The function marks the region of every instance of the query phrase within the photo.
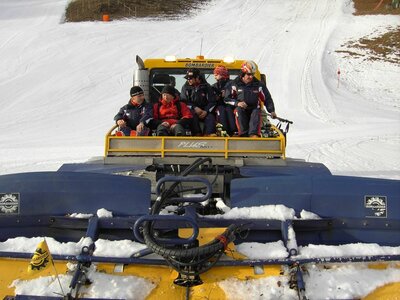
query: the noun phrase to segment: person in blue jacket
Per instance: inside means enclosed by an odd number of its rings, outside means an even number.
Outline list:
[[[233,136],[237,131],[234,114],[234,107],[224,102],[225,95],[225,91],[226,87],[230,82],[228,69],[225,66],[219,65],[214,68],[213,72],[216,82],[212,86],[214,90],[217,105],[216,112],[216,116],[217,122],[221,124],[229,136]]]
[[[270,93],[264,83],[260,81],[254,76],[257,69],[256,64],[252,61],[246,61],[242,64],[240,75],[228,84],[225,93],[225,98],[224,100],[227,105],[231,105],[235,107],[235,118],[239,136],[256,138],[261,136],[261,127],[262,123],[261,118],[261,105],[262,103],[273,118],[276,118],[274,103]]]
[[[202,135],[209,136],[216,136],[216,125],[215,112],[216,104],[215,95],[213,89],[206,81],[204,77],[197,68],[188,69],[185,78],[188,81],[183,85],[180,96],[181,101],[187,104],[193,114],[192,129],[192,136],[198,136]],[[204,130],[201,129],[200,122],[204,123]]]
[[[119,127],[119,131],[125,136],[136,135],[141,136],[149,134],[149,124],[153,116],[153,109],[151,104],[145,101],[144,93],[141,87],[137,86],[133,86],[130,90],[130,94],[131,98],[127,104],[120,108],[119,112],[115,115],[114,119]]]

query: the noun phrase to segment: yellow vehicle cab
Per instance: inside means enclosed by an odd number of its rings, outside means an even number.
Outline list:
[[[271,164],[274,158],[274,164],[280,163],[276,159],[285,160],[285,132],[271,124],[268,132],[260,138],[218,137],[193,137],[189,136],[179,137],[167,137],[149,136],[143,137],[119,136],[115,135],[116,126],[112,127],[106,136],[105,147],[105,164],[113,164],[134,163],[144,159],[148,162],[154,161],[166,163],[173,163],[178,161],[188,163],[198,157],[212,157],[214,161],[220,164],[234,165]],[[198,68],[210,85],[215,81],[213,71],[216,66],[222,65],[228,68],[231,79],[235,78],[238,74],[242,65],[245,60],[235,60],[230,58],[222,59],[205,59],[202,55],[195,58],[179,58],[171,57],[143,60],[137,55],[136,60],[138,67],[134,75],[133,84],[139,86],[144,90],[146,99],[150,99],[152,103],[158,101],[162,88],[166,85],[173,85],[179,92],[186,81],[184,77],[188,68]],[[257,66],[255,77],[265,82],[265,75],[260,73]]]
[[[185,81],[184,76],[189,68],[196,68],[200,70],[209,84],[215,83],[215,78],[211,76],[215,67],[219,65],[225,66],[229,71],[231,79],[237,76],[242,65],[245,60],[242,59],[236,60],[232,58],[218,59],[206,59],[202,56],[198,56],[195,58],[176,58],[173,56],[162,58],[147,59],[143,60],[138,56],[136,56],[136,60],[138,67],[135,72],[133,80],[133,84],[139,86],[144,90],[146,99],[150,99],[152,102],[156,101],[164,85],[174,83],[179,92]],[[260,73],[258,67],[255,73],[256,78],[265,82],[265,75]]]

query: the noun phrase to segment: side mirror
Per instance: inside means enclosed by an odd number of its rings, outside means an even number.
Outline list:
[[[266,75],[264,74],[260,74],[260,78],[262,82],[266,85]]]

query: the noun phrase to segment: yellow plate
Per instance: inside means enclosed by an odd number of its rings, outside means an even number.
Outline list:
[[[102,263],[97,265],[97,271],[115,275],[123,276],[132,275],[144,278],[157,285],[146,299],[159,299],[161,295],[165,299],[185,299],[186,292],[186,288],[175,285],[173,282],[178,276],[177,272],[166,266],[156,266],[130,265],[124,266],[122,272],[113,272],[116,268],[116,264],[106,264]],[[280,266],[264,266],[264,274],[255,274],[253,267],[245,266],[239,267],[215,267],[200,276],[204,283],[190,289],[190,295],[195,299],[225,299],[225,295],[223,291],[217,283],[228,278],[232,277],[243,280],[256,279],[271,276],[279,276],[281,271]],[[14,295],[14,288],[9,287],[15,279],[33,279],[40,276],[44,276],[55,275],[51,268],[48,272],[41,272],[34,276],[30,276],[26,273],[29,260],[6,259],[0,258],[0,300],[9,295]],[[54,261],[58,274],[65,274],[67,270],[66,261]]]

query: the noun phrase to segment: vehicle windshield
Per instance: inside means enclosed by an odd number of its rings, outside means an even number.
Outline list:
[[[162,88],[166,85],[170,85],[174,86],[177,91],[181,92],[182,88],[186,81],[185,77],[187,69],[152,69],[150,75],[150,98],[152,103],[157,102],[160,96]],[[214,84],[216,81],[213,74],[213,69],[201,69],[201,73],[210,85]],[[237,77],[239,70],[230,70],[230,79],[233,79]]]

